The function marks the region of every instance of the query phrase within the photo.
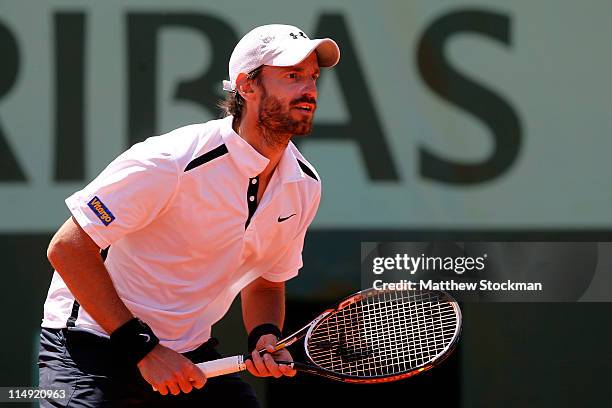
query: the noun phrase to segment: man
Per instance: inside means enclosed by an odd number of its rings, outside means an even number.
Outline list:
[[[284,317],[284,282],[295,276],[302,265],[301,254],[305,233],[316,213],[320,197],[320,177],[290,141],[292,136],[310,133],[316,104],[319,67],[333,67],[339,60],[339,48],[332,39],[310,40],[299,28],[283,25],[267,25],[252,30],[236,45],[229,63],[229,81],[224,81],[224,90],[231,92],[223,104],[227,117],[202,124],[187,126],[137,144],[116,159],[86,187],[65,200],[72,215],[53,237],[47,253],[55,271],[45,304],[39,360],[41,387],[66,387],[70,406],[131,406],[196,405],[228,403],[232,406],[258,406],[252,390],[235,375],[208,379],[193,363],[220,357],[211,338],[211,326],[224,315],[237,294],[241,293],[244,323],[249,335],[249,350],[271,349],[279,337]],[[291,360],[287,350],[272,354],[254,352],[246,367],[254,376],[291,376],[296,373],[290,366],[277,364],[274,360]]]

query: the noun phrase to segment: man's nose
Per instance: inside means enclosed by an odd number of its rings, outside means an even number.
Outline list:
[[[304,86],[303,93],[304,95],[316,100],[317,96],[317,88],[316,81],[314,79],[307,81],[307,82]]]

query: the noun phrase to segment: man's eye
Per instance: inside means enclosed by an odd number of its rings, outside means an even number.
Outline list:
[[[289,73],[288,76],[288,78],[293,79],[297,79],[298,77],[297,73]]]

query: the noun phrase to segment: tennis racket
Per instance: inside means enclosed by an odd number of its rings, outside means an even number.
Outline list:
[[[275,352],[290,345],[303,338],[307,362],[276,362],[294,365],[297,370],[344,382],[359,383],[374,383],[395,381],[415,375],[438,365],[452,352],[460,334],[462,318],[460,309],[456,301],[444,292],[435,291],[383,290],[368,289],[357,293],[341,301],[333,308],[326,310],[310,323],[291,335],[279,341],[275,347]],[[208,378],[246,370],[245,361],[249,355],[240,355],[196,364]]]

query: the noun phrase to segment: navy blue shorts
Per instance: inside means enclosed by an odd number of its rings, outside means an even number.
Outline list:
[[[209,379],[202,389],[194,389],[188,394],[182,393],[176,396],[169,394],[165,396],[153,391],[151,386],[142,377],[137,367],[123,365],[112,353],[108,339],[86,332],[73,329],[49,329],[43,328],[41,332],[39,356],[39,387],[44,388],[60,388],[68,390],[65,399],[53,401],[49,400],[41,402],[41,407],[213,407],[221,406],[242,407],[259,407],[255,394],[251,387],[236,374]],[[210,343],[206,343],[197,349],[184,355],[195,363],[216,359],[222,357]]]

